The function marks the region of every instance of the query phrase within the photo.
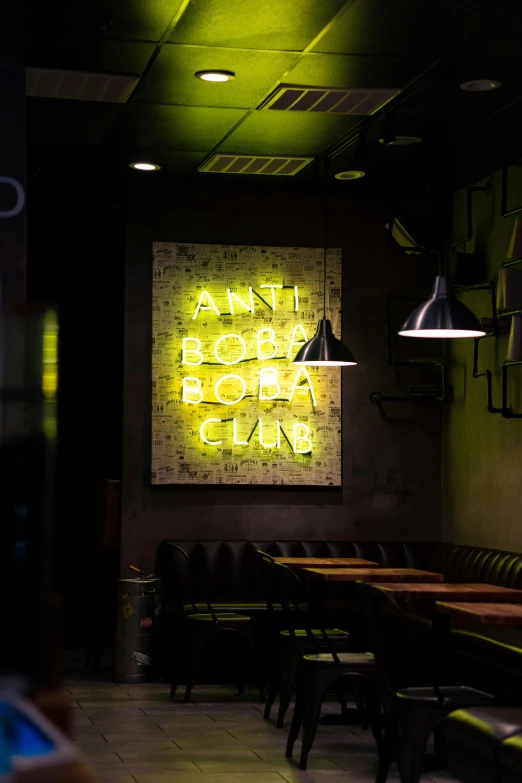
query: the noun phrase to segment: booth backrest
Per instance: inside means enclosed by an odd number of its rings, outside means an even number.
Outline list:
[[[163,580],[164,603],[171,604],[185,600],[177,574],[181,563],[172,545],[182,546],[192,560],[210,599],[216,601],[263,601],[264,597],[255,552],[260,549],[273,556],[359,557],[377,562],[384,567],[416,567],[441,572],[448,582],[483,582],[522,589],[522,555],[477,547],[430,542],[407,543],[403,542],[294,541],[204,541],[168,540],[162,542],[158,550],[157,569]],[[202,599],[204,595],[196,595],[195,599]]]

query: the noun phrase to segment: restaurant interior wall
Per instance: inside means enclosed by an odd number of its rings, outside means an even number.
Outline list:
[[[151,282],[153,241],[322,247],[324,198],[313,195],[263,192],[177,190],[172,188],[161,191],[134,190],[128,206],[125,288],[124,379],[122,494],[121,571],[127,573],[130,561],[152,563],[156,547],[162,539],[245,539],[438,540],[440,533],[440,442],[441,408],[439,403],[392,403],[382,409],[369,403],[368,395],[375,387],[399,394],[404,377],[388,364],[386,353],[386,307],[389,294],[423,295],[428,291],[434,270],[433,259],[420,260],[388,245],[383,206],[373,198],[331,198],[329,208],[329,245],[343,249],[343,336],[356,357],[359,365],[343,370],[343,488],[263,487],[168,486],[150,487],[151,393]]]
[[[445,541],[517,551],[522,551],[522,528],[520,524],[520,510],[522,506],[521,462],[522,456],[522,420],[505,418],[501,415],[489,413],[486,407],[486,378],[473,379],[473,340],[452,340],[449,349],[449,383],[453,390],[453,399],[444,407],[442,449],[442,534]],[[501,195],[502,172],[498,171],[476,184],[491,182],[491,195],[477,194],[474,198],[474,239],[458,249],[470,253],[476,253],[486,280],[497,280],[500,266],[506,259],[516,218],[522,217],[522,212],[505,219],[501,213]],[[482,340],[479,353],[479,370],[490,369],[493,375],[493,406],[501,407],[502,379],[502,365],[507,355],[508,339],[508,334]],[[474,291],[458,295],[479,317],[491,315],[491,299],[488,291]],[[522,369],[515,367],[510,371],[508,399],[516,413],[522,411]],[[453,229],[456,237],[462,235],[466,220],[466,188],[455,193],[453,212]],[[509,170],[508,208],[512,209],[522,204],[522,169],[515,167]],[[522,269],[522,264],[512,268]]]

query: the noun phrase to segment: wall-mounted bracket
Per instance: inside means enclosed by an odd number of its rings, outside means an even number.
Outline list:
[[[478,368],[479,360],[479,346],[481,341],[498,335],[498,322],[496,306],[496,285],[494,281],[477,284],[469,286],[460,286],[453,289],[458,292],[481,290],[489,290],[491,295],[491,332],[483,336],[474,339],[474,347],[473,378],[485,377],[487,384],[487,408],[488,412],[495,414],[503,412],[502,408],[498,408],[493,405],[492,376],[491,370],[487,369],[480,372]]]
[[[503,363],[502,372],[502,414],[504,418],[522,418],[522,413],[514,413],[511,405],[507,403],[508,380],[508,371],[510,367],[518,366],[522,366],[522,361],[518,360],[519,361],[507,361]]]
[[[379,405],[384,402],[399,402],[403,401],[430,402],[444,402],[446,398],[446,365],[441,362],[435,361],[430,363],[410,362],[397,363],[398,367],[411,364],[428,364],[441,367],[441,385],[430,384],[409,386],[407,395],[384,395],[378,391],[374,391],[369,394],[369,399],[372,404]]]
[[[466,200],[467,226],[467,231],[466,236],[451,244],[451,249],[454,251],[458,246],[471,240],[473,236],[473,213],[472,209],[473,205],[473,194],[479,192],[483,192],[489,195],[491,190],[491,185],[489,181],[485,186],[472,186],[467,189]]]
[[[519,206],[510,210],[507,209],[508,179],[508,172],[511,167],[522,167],[522,161],[511,161],[505,163],[502,168],[501,204],[501,213],[503,217],[509,217],[517,213],[522,211],[522,206]],[[512,265],[507,263],[506,264],[502,264],[502,266]]]
[[[378,405],[383,402],[415,401],[430,402],[443,402],[446,397],[446,366],[441,359],[419,360],[414,359],[410,360],[398,361],[393,357],[391,337],[392,333],[391,325],[392,305],[393,301],[402,300],[417,301],[422,302],[426,300],[422,297],[411,297],[397,296],[387,298],[386,350],[388,365],[396,367],[421,366],[441,367],[441,385],[427,384],[418,384],[409,387],[407,395],[385,395],[376,389],[369,394],[370,403]]]

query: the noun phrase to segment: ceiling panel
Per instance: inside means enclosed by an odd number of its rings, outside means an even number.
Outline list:
[[[158,148],[182,151],[207,151],[213,148],[244,114],[242,110],[175,106],[167,106],[147,104],[134,104],[130,103],[123,107],[120,132],[125,142],[143,148]]]
[[[110,38],[121,38],[146,41],[158,41],[162,36],[181,6],[182,0],[101,0],[99,14],[103,30]]]
[[[342,7],[346,4],[346,0],[191,0],[190,4],[173,32],[170,41],[178,43],[187,43],[211,46],[225,46],[256,49],[303,50]]]
[[[311,86],[322,86],[351,88],[366,87],[374,88],[379,87],[403,87],[421,71],[424,64],[417,59],[408,59],[309,53],[305,55],[291,72],[287,81],[293,84],[301,84]]]
[[[102,143],[112,126],[122,108],[119,104],[96,103],[32,97],[27,99],[27,124],[29,141],[35,140],[42,143],[79,144],[91,144],[96,145]]]
[[[249,109],[263,97],[286,70],[295,60],[296,54],[276,52],[257,52],[253,50],[241,50],[175,45],[170,44],[163,47],[153,67],[145,80],[140,84],[135,96],[136,101],[217,107],[236,107]],[[232,71],[237,75],[234,80],[224,83],[206,82],[195,78],[194,72],[211,68]]]
[[[416,0],[395,0],[391,3],[380,0],[364,0],[364,2],[355,2],[342,18],[338,20],[313,48],[315,52],[369,55],[378,56],[414,56],[426,52],[426,43],[430,40],[432,26],[440,15],[436,9],[436,3],[430,4]],[[436,41],[431,41],[431,49],[436,52],[437,46]]]
[[[265,112],[256,111],[251,114],[218,149],[223,152],[293,155],[316,155],[339,136],[354,127],[360,118],[348,116],[313,114],[309,113]]]

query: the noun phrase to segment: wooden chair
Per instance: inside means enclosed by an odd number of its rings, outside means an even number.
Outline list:
[[[254,639],[254,623],[252,617],[240,613],[230,612],[215,612],[207,596],[203,602],[208,611],[203,613],[199,611],[185,574],[187,569],[192,581],[199,585],[199,594],[204,595],[200,579],[192,562],[188,555],[180,546],[172,544],[172,549],[178,553],[182,567],[177,567],[177,574],[179,581],[194,612],[186,615],[186,623],[185,627],[188,635],[188,660],[187,679],[184,698],[185,703],[189,703],[192,690],[195,684],[203,652],[206,646],[218,635],[226,631],[235,633],[242,638],[249,652],[255,681],[257,685],[261,703],[265,702],[264,686],[261,682],[258,672]],[[172,682],[170,696],[175,698],[176,688],[176,683]],[[242,692],[242,683],[238,688]]]

